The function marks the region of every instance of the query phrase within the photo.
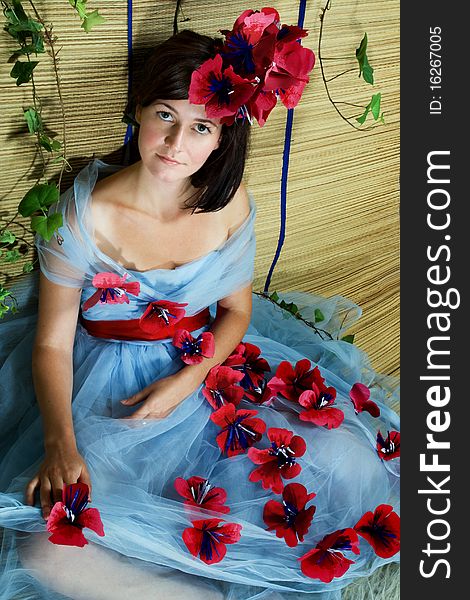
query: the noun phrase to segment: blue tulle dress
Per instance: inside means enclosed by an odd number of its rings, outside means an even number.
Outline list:
[[[279,394],[272,404],[256,406],[244,398],[236,409],[257,410],[267,429],[256,448],[269,448],[268,429],[284,428],[304,438],[307,452],[298,461],[303,470],[293,480],[316,494],[311,503],[317,508],[305,540],[292,548],[263,522],[263,507],[270,500],[282,498],[248,478],[255,466],[246,453],[231,457],[221,452],[216,439],[221,430],[209,417],[214,412],[200,388],[184,400],[166,419],[145,422],[121,419],[136,409],[119,403],[157,379],[173,374],[185,365],[171,339],[124,341],[94,337],[78,322],[74,348],[73,415],[78,448],[87,463],[93,486],[92,506],[99,508],[106,536],[83,530],[90,543],[83,549],[49,544],[39,508],[23,505],[24,486],[37,471],[43,453],[42,428],[31,377],[31,352],[35,334],[36,308],[26,309],[0,323],[0,461],[0,527],[4,528],[0,583],[0,599],[33,598],[52,600],[68,598],[199,598],[223,598],[231,600],[298,598],[337,599],[346,584],[399,557],[379,558],[366,540],[360,536],[360,555],[344,552],[353,562],[344,575],[326,583],[302,574],[299,559],[329,533],[354,526],[365,513],[387,503],[398,511],[399,459],[382,460],[377,450],[377,432],[398,431],[398,417],[392,408],[398,397],[392,381],[373,372],[365,352],[339,338],[360,315],[360,308],[341,296],[327,299],[304,293],[280,294],[286,302],[294,301],[305,319],[313,321],[316,308],[325,318],[317,325],[332,336],[316,331],[265,298],[254,294],[252,320],[243,341],[257,346],[270,368],[265,379],[273,377],[280,363],[309,359],[336,393],[336,406],[346,415],[340,427],[329,429],[299,419],[300,406]],[[217,301],[253,281],[255,204],[251,198],[251,214],[227,241],[205,256],[171,270],[160,269],[138,272],[125,268],[96,248],[90,214],[90,196],[97,179],[117,170],[95,159],[79,173],[72,188],[63,194],[56,207],[63,214],[62,242],[36,240],[42,272],[54,283],[82,289],[81,305],[97,291],[91,281],[98,272],[111,272],[140,283],[140,294],[121,304],[97,303],[87,311],[86,318],[96,321],[138,319],[151,301],[159,300],[186,303],[186,315],[194,315],[209,306],[213,318]],[[207,564],[190,553],[181,536],[194,519],[219,518],[242,526],[239,542],[227,546],[226,556],[217,564]],[[230,513],[191,512],[173,486],[176,478],[201,477],[226,490]],[[115,558],[116,582],[130,564],[142,577],[128,578],[128,587],[119,595],[112,587],[113,576],[91,582],[93,593],[81,591],[89,571],[79,563],[90,546]],[[368,386],[381,414],[376,418],[364,411],[356,414],[348,392],[356,381]],[[57,581],[65,568],[70,579],[77,578],[75,587],[62,587],[50,573],[51,561],[56,561]],[[139,591],[139,581],[155,578],[154,593]],[[29,290],[32,299],[37,292],[37,275],[31,275]],[[37,539],[47,540],[33,552]],[[206,325],[193,333],[194,337],[210,327]]]

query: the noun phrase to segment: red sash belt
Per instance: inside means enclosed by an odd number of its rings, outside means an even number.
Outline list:
[[[142,330],[140,326],[140,319],[124,320],[106,320],[98,321],[85,319],[81,313],[80,317],[80,322],[90,335],[101,338],[123,340],[156,340],[168,338],[172,338],[175,332],[179,329],[184,329],[191,332],[196,330],[202,327],[208,323],[210,319],[210,311],[208,307],[206,309],[192,316],[182,318],[174,324],[166,325],[163,321],[160,327],[154,331],[150,332]]]

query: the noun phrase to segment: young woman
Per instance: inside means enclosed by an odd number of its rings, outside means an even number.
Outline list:
[[[256,68],[272,50],[282,57],[297,50],[302,30],[281,28],[276,11],[265,9],[258,14],[248,10],[234,23],[233,40],[249,32],[256,37],[255,72],[248,86],[248,62],[240,65],[217,40],[185,30],[159,46],[150,57],[136,99],[139,161],[123,169],[95,160],[82,170],[54,208],[63,216],[63,225],[52,241],[36,240],[41,266],[37,330],[30,331],[35,315],[0,325],[3,341],[1,369],[4,455],[0,475],[0,525],[5,527],[0,598],[119,598],[218,598],[237,599],[290,597],[290,591],[331,600],[353,579],[398,558],[398,418],[388,405],[365,355],[354,346],[317,332],[286,314],[269,300],[252,295],[255,204],[241,183],[250,130],[247,106],[260,122],[267,119],[270,89],[256,103],[251,89],[261,84]],[[303,315],[322,307],[325,330],[337,334],[351,323],[354,305],[343,299],[336,304],[305,294],[296,294]],[[215,105],[197,88],[208,71],[218,88]],[[101,519],[76,504],[86,485]],[[219,68],[223,57],[237,68]],[[235,113],[231,104],[237,100],[244,108]],[[32,379],[26,368],[32,351]]]

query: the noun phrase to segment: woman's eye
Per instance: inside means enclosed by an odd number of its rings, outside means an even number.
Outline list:
[[[196,131],[199,133],[203,134],[210,133],[210,129],[206,126],[200,123],[196,125]]]
[[[158,113],[157,113],[162,120],[167,121],[171,120],[172,116],[169,112],[163,111],[158,111]]]

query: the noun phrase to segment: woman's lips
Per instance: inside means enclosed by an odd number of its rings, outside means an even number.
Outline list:
[[[176,166],[182,164],[177,161],[171,159],[167,157],[163,156],[157,154],[158,158],[160,158],[160,160],[166,164]]]

